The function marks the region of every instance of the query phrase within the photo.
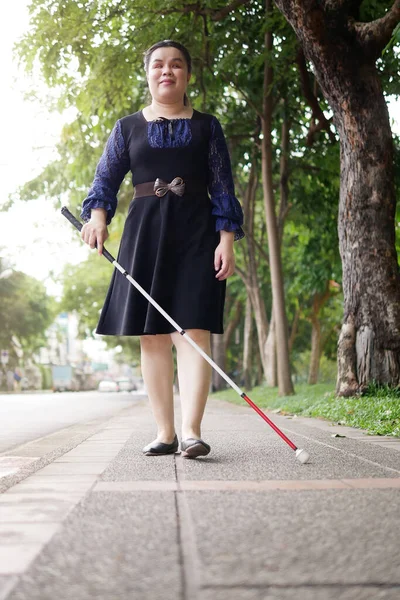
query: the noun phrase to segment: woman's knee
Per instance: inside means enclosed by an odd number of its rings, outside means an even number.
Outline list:
[[[152,335],[140,336],[140,340],[141,350],[145,352],[158,352],[167,351],[172,349],[172,342],[170,334],[159,334],[157,335]]]
[[[210,331],[206,330],[198,329],[190,329],[185,331],[191,339],[198,345],[203,349],[208,349],[210,345]],[[172,335],[174,346],[178,347],[179,345],[188,344],[187,340],[184,340],[182,335],[178,333]]]

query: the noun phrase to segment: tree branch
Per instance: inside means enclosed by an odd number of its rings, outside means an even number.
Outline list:
[[[267,265],[268,267],[269,265],[269,257],[260,243],[256,240],[254,240],[254,243],[259,253],[265,261]]]
[[[261,111],[253,101],[251,97],[242,89],[241,89],[233,79],[221,71],[218,71],[218,75],[229,85],[233,86],[238,92],[242,94],[243,97],[246,101],[249,106],[254,110],[257,115],[261,116]],[[209,64],[209,70],[213,75],[213,71]]]
[[[276,5],[284,15],[300,37],[303,37],[300,35],[304,30],[304,35],[310,36],[319,41],[324,37],[325,17],[323,8],[318,0],[274,0]]]
[[[240,6],[246,4],[250,2],[250,0],[233,0],[232,2],[223,8],[218,10],[213,10],[209,9],[211,14],[211,20],[216,21],[222,20],[224,18],[231,12]]]
[[[322,0],[321,4],[326,11],[333,12],[342,12],[351,10],[353,12],[359,8],[363,0]]]
[[[231,3],[224,7],[219,9],[215,9],[203,6],[201,2],[196,2],[177,8],[173,8],[157,10],[145,10],[147,12],[159,15],[167,15],[175,13],[182,13],[186,14],[193,13],[198,15],[209,16],[212,21],[218,21],[222,20],[237,8],[250,2],[250,0],[233,0]]]
[[[315,133],[321,130],[326,130],[332,143],[336,141],[335,136],[330,127],[330,121],[325,116],[311,87],[304,52],[300,46],[296,55],[296,60],[299,70],[300,77],[303,94],[312,111],[313,119],[318,119],[318,124],[310,125],[306,140],[307,147],[313,145]]]
[[[231,337],[239,322],[241,317],[243,306],[241,299],[240,298],[235,301],[233,309],[233,315],[230,319],[226,327],[223,337],[224,343],[225,353],[227,352]]]
[[[378,56],[390,40],[394,29],[400,21],[400,0],[395,0],[391,8],[384,17],[368,23],[364,23],[353,21],[350,25],[355,32],[359,43],[363,46],[364,50],[377,56]]]
[[[249,279],[247,275],[244,270],[243,270],[239,267],[236,264],[235,269],[236,273],[237,273],[245,284],[249,285]]]

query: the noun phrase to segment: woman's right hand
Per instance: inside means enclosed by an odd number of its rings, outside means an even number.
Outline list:
[[[107,213],[105,209],[91,209],[91,217],[89,221],[83,225],[81,232],[82,240],[89,245],[92,249],[96,247],[100,256],[103,251],[103,245],[109,236],[106,223]]]

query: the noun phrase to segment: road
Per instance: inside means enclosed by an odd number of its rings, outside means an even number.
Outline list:
[[[103,393],[96,391],[84,392],[0,394],[0,454],[4,452],[25,443],[47,435],[64,428],[83,422],[103,417],[111,417],[124,408],[135,404],[140,396],[134,393]]]

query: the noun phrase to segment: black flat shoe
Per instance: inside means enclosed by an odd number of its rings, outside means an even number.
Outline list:
[[[174,441],[170,444],[159,442],[153,442],[149,444],[143,448],[143,453],[147,456],[153,456],[171,454],[175,453],[178,449],[179,445],[177,435],[175,435]]]
[[[211,449],[209,445],[200,439],[188,438],[190,439],[185,440],[181,442],[182,457],[187,458],[195,458],[209,454]]]

